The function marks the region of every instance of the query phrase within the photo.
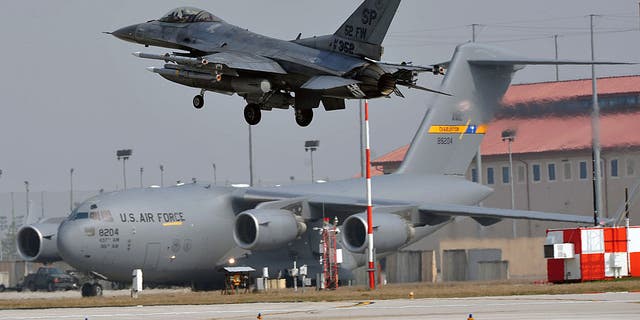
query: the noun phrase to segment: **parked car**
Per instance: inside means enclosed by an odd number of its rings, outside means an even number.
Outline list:
[[[40,289],[46,289],[47,291],[66,290],[74,290],[78,288],[77,279],[70,275],[56,268],[50,267],[41,267],[34,273],[27,275],[18,287],[20,292],[23,288],[27,288],[32,291],[36,291]]]

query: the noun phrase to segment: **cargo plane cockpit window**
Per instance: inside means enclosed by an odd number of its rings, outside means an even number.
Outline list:
[[[73,212],[69,219],[70,220],[87,219],[89,216],[90,215],[86,212]]]
[[[101,216],[102,220],[108,222],[112,222],[114,221],[110,211],[108,210],[104,210],[102,211],[101,212]]]

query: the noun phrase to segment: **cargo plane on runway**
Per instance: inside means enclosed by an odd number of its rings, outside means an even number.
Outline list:
[[[301,126],[309,126],[313,117],[313,109],[318,107],[321,101],[326,111],[345,109],[345,99],[358,99],[384,97],[393,94],[403,96],[397,86],[434,91],[417,85],[417,75],[421,72],[441,73],[442,69],[438,66],[422,67],[405,63],[395,64],[379,62],[383,52],[382,43],[399,5],[401,0],[365,0],[334,34],[288,41],[270,38],[227,23],[209,12],[197,8],[185,7],[174,9],[159,19],[122,28],[110,34],[120,39],[148,46],[155,46],[181,50],[181,52],[161,55],[137,52],[133,54],[141,58],[160,60],[167,63],[162,67],[151,67],[147,69],[170,81],[202,90],[193,99],[194,108],[201,109],[204,105],[204,92],[209,91],[231,95],[235,93],[244,98],[247,104],[244,110],[245,120],[251,125],[257,125],[261,119],[261,111],[294,107],[296,122]]]
[[[353,269],[364,265],[367,228],[363,178],[318,184],[272,187],[233,188],[196,184],[159,188],[147,188],[113,192],[97,196],[84,202],[65,219],[46,221],[22,227],[17,236],[19,252],[28,261],[49,261],[62,259],[74,267],[113,281],[129,281],[133,269],[143,269],[145,281],[160,283],[191,283],[198,287],[221,281],[217,268],[226,265],[231,257],[239,264],[282,270],[289,267],[294,260],[309,267],[309,274],[321,273],[319,245],[320,237],[314,228],[322,226],[323,217],[337,217],[340,222],[341,237],[340,246],[346,250],[340,279],[348,279]],[[437,230],[457,216],[467,216],[486,226],[496,223],[505,218],[573,222],[585,225],[593,223],[592,217],[586,216],[481,207],[476,205],[492,192],[491,188],[466,180],[465,173],[476,152],[494,112],[510,83],[513,73],[524,64],[585,64],[585,62],[523,59],[492,46],[471,43],[458,46],[440,88],[453,96],[436,95],[429,107],[398,173],[373,178],[375,246],[377,254],[391,253],[421,239]],[[97,285],[85,284],[83,294],[96,294],[102,289]]]

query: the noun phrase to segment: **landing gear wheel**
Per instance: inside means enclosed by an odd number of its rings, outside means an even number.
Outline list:
[[[204,105],[204,99],[203,95],[195,95],[193,99],[193,106],[197,109],[201,109]]]
[[[92,289],[93,285],[90,283],[84,283],[81,288],[81,293],[82,297],[88,297],[92,296]]]
[[[295,112],[295,119],[297,124],[302,127],[306,127],[312,122],[313,118],[313,110],[311,109],[297,109],[296,107]]]
[[[261,119],[261,111],[259,105],[255,104],[249,104],[245,107],[244,111],[244,115],[246,122],[250,125],[255,125],[259,123]]]
[[[97,283],[92,285],[92,296],[102,296],[103,294],[103,289],[101,285]]]

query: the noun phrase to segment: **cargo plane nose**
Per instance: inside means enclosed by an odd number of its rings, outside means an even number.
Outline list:
[[[76,266],[80,264],[90,256],[85,247],[87,241],[86,237],[95,233],[95,228],[86,224],[83,220],[78,220],[74,218],[63,222],[58,229],[57,241],[57,245],[60,256],[69,263]],[[85,214],[87,213],[80,213],[80,215]]]

